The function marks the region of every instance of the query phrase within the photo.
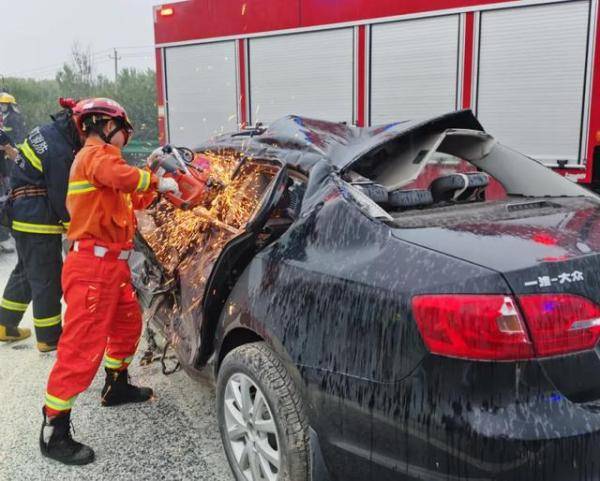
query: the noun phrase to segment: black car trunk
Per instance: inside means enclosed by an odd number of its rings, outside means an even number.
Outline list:
[[[417,211],[418,215],[407,212],[396,217],[394,235],[399,238],[497,271],[503,275],[519,303],[528,299],[575,299],[581,303],[589,303],[591,311],[585,311],[570,330],[581,326],[597,330],[600,319],[591,313],[600,306],[600,210],[596,202],[583,198],[555,198],[533,199],[513,198],[504,201],[443,207]],[[571,349],[568,345],[562,352],[554,353],[551,349],[538,353],[539,361],[549,379],[564,396],[576,402],[592,401],[600,398],[600,351],[597,344],[578,350],[576,342]],[[531,332],[533,323],[525,309],[525,320]],[[545,308],[546,304],[543,300],[540,305]],[[560,312],[557,319],[564,315]]]

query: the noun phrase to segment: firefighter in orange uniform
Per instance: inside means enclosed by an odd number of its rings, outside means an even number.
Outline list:
[[[86,464],[95,460],[92,448],[72,440],[70,432],[70,412],[77,395],[88,388],[103,358],[106,372],[106,381],[102,393],[102,404],[108,406],[149,400],[153,393],[152,389],[130,385],[127,368],[136,351],[142,327],[141,312],[131,283],[128,262],[135,229],[134,210],[146,208],[156,196],[155,191],[178,193],[177,181],[169,178],[158,179],[148,171],[129,166],[123,160],[120,149],[126,144],[133,130],[125,111],[118,103],[108,99],[92,99],[79,102],[73,111],[78,115],[79,127],[86,138],[85,145],[76,157],[70,175],[66,206],[72,219],[67,234],[73,246],[66,259],[62,274],[62,283],[66,305],[63,333],[58,346],[57,359],[49,377],[43,412],[44,419],[40,436],[40,447],[43,455],[66,464]]]

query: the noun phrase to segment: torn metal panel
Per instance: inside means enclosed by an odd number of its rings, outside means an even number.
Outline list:
[[[443,131],[447,129],[470,129],[483,131],[482,127],[470,110],[451,113],[425,121],[407,120],[379,126],[360,128],[344,124],[293,116],[287,116],[273,123],[260,135],[237,136],[225,135],[219,136],[199,146],[197,151],[233,151],[257,158],[276,158],[293,168],[307,173],[321,160],[326,158],[336,170],[346,170],[361,157],[392,140],[398,140],[426,132]]]

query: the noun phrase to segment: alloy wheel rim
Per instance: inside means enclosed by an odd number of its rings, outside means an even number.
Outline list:
[[[280,445],[274,417],[263,393],[253,380],[245,374],[237,373],[230,377],[226,384],[224,400],[224,416],[227,439],[237,464],[247,481],[278,481],[281,463],[281,456]]]

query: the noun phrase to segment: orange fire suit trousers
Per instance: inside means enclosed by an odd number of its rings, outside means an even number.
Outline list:
[[[102,243],[100,248],[92,241],[80,241],[67,256],[62,273],[62,285],[67,306],[63,324],[63,333],[59,342],[57,358],[48,380],[45,403],[47,413],[51,415],[71,409],[77,395],[89,387],[103,359],[105,367],[116,370],[126,369],[134,356],[142,330],[142,320],[140,308],[132,286],[128,262],[123,258],[122,250],[131,249],[131,245],[111,244]]]

